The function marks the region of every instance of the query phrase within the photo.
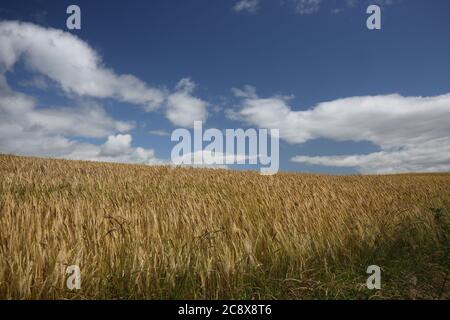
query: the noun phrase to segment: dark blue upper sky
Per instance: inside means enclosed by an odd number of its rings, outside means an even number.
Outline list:
[[[237,1],[203,0],[119,1],[74,1],[2,0],[0,7],[0,19],[26,21],[67,31],[65,10],[69,4],[78,4],[82,11],[82,31],[68,31],[74,33],[101,54],[104,65],[119,74],[131,74],[154,86],[173,89],[181,78],[190,77],[197,85],[195,95],[209,102],[210,106],[233,108],[237,102],[230,89],[253,85],[260,97],[269,97],[277,94],[295,97],[289,102],[294,110],[305,110],[321,102],[348,97],[397,93],[403,96],[435,96],[448,93],[450,88],[450,0],[405,0],[382,6],[382,30],[369,31],[366,27],[366,7],[371,2],[361,1],[350,7],[345,0],[323,1],[318,11],[311,14],[298,14],[293,1],[261,0],[257,12],[235,12],[232,8]],[[116,118],[135,121],[140,124],[133,130],[133,144],[155,149],[159,158],[169,158],[171,148],[170,137],[150,135],[149,130],[173,131],[174,127],[161,113],[146,113],[127,103],[104,101],[105,108]],[[325,139],[315,139],[302,144],[281,143],[281,170],[339,172],[353,172],[352,168],[331,168],[294,163],[288,160],[298,154],[314,156],[377,152],[378,147],[369,142],[338,142]],[[223,112],[209,111],[208,127],[231,128],[243,126],[226,118]],[[57,92],[43,93],[36,90],[40,103],[65,104],[65,97]],[[16,85],[23,74],[18,66],[15,74],[9,75],[11,84]]]

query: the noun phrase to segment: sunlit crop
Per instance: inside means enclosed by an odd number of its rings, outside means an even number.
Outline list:
[[[450,298],[449,255],[450,174],[422,174],[375,176],[333,176],[283,173],[272,176],[261,176],[256,172],[129,165],[0,156],[0,299],[94,299],[228,298],[275,299],[343,298],[356,299],[379,298]],[[382,268],[383,289],[372,291],[366,288],[366,267],[374,263]],[[70,265],[78,265],[81,270],[82,283],[80,291],[66,288],[66,267]]]

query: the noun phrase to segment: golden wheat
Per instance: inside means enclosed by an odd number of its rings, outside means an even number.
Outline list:
[[[435,213],[450,209],[450,174],[429,174],[374,176],[332,176],[301,174],[278,174],[274,176],[262,176],[254,172],[113,164],[0,156],[0,298],[35,299],[148,298],[367,298],[374,294],[365,288],[365,266],[379,263],[383,270],[394,272],[393,262],[405,263],[426,256],[432,259],[447,259],[447,229],[440,225]],[[415,297],[436,298],[449,296],[448,285],[443,281],[448,269],[437,266],[431,259],[422,274],[419,269],[416,274],[395,273],[395,280],[407,282],[408,277],[419,277],[419,285],[390,286],[376,294],[380,297]],[[65,287],[67,265],[80,265],[83,284],[81,290],[70,291]]]

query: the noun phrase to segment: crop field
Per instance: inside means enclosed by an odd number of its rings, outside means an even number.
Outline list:
[[[260,176],[258,172],[113,164],[31,158],[2,155],[0,159],[0,299],[377,299],[450,299],[450,174],[414,174],[375,176],[335,176],[283,173],[272,176]],[[381,269],[381,290],[368,290],[366,268],[377,264]],[[67,266],[78,265],[81,273],[81,288],[77,290],[66,288]]]

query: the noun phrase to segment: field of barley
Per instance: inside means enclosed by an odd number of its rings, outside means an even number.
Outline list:
[[[261,176],[256,172],[129,165],[43,159],[0,155],[0,299],[311,299],[450,299],[450,174],[424,174],[373,176],[333,176],[283,173],[272,176]],[[381,290],[368,290],[366,286],[366,270],[369,265],[381,266]],[[81,272],[81,289],[69,290],[66,285],[66,267],[77,264]]]

